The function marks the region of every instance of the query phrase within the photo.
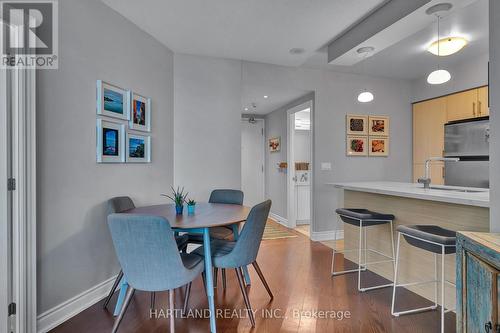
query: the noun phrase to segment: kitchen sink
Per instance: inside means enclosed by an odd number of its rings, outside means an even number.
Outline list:
[[[431,186],[430,189],[440,190],[456,192],[469,193],[481,193],[489,191],[486,189],[483,190],[479,189],[480,190],[472,189],[467,189],[453,188],[441,187]]]

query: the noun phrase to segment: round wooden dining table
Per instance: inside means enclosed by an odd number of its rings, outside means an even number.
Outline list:
[[[148,215],[161,216],[168,220],[173,230],[177,232],[181,232],[198,233],[203,235],[203,241],[205,260],[205,268],[206,284],[210,317],[210,331],[216,333],[216,325],[214,295],[213,272],[210,242],[210,228],[221,226],[232,226],[235,240],[237,240],[239,231],[239,223],[246,220],[250,210],[247,206],[229,204],[207,203],[196,203],[195,214],[189,214],[185,211],[183,215],[176,215],[175,204],[167,204],[139,207],[123,212],[129,214]],[[120,291],[115,308],[115,315],[119,314],[128,286],[126,279],[126,275],[122,278]],[[249,281],[248,272],[246,271],[246,277],[248,283]]]

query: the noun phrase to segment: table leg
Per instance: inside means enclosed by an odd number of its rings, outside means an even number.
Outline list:
[[[125,276],[123,276],[120,282],[120,289],[119,293],[115,307],[114,311],[113,316],[118,316],[122,307],[122,305],[124,301],[128,287],[128,284],[126,280]]]
[[[243,266],[245,267],[242,267],[246,285],[251,285],[250,275],[249,274],[247,266]],[[235,240],[236,242],[239,236],[239,223],[237,223],[232,225],[234,241]]]
[[[210,242],[210,237],[209,228],[204,228],[203,231],[204,253],[205,264],[205,268],[206,284],[210,317],[210,329],[212,333],[216,333],[216,325],[214,296],[213,273]]]

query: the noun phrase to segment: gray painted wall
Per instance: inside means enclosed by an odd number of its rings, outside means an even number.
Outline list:
[[[266,198],[270,198],[272,202],[271,212],[284,218],[287,218],[287,205],[286,200],[287,194],[286,190],[287,178],[285,170],[279,169],[277,165],[281,162],[287,162],[287,147],[286,117],[282,108],[265,116],[265,138],[266,142],[265,159],[265,194]],[[281,148],[279,152],[270,152],[267,146],[268,140],[277,137],[281,137]]]
[[[500,2],[495,0],[490,0],[490,16],[489,20],[490,28],[490,123],[491,129],[490,152],[490,228],[492,232],[500,232],[500,140],[500,116],[496,112],[500,104],[500,12]]]
[[[442,96],[452,93],[486,85],[488,84],[488,70],[489,52],[480,56],[454,65],[447,68],[450,72],[453,78],[448,82],[441,85],[431,85],[427,83],[427,75],[421,78],[412,81],[412,91],[413,95],[412,100],[414,102]]]
[[[264,82],[271,86],[286,86],[291,88],[315,92],[314,127],[313,141],[315,146],[315,154],[312,161],[314,173],[314,203],[313,212],[315,221],[313,227],[314,232],[331,231],[336,220],[333,211],[342,201],[342,192],[326,184],[332,182],[374,180],[411,181],[412,154],[411,85],[408,81],[372,77],[300,68],[293,68],[253,63],[244,63],[244,81],[249,84]],[[389,157],[345,157],[345,117],[346,113],[361,114],[389,115],[391,119],[391,144]],[[286,186],[285,175],[277,173],[276,164],[278,157],[267,153],[266,165],[268,173],[269,186],[266,193],[273,201],[273,212],[286,218],[286,200]],[[282,135],[282,150],[280,158],[286,161],[286,139],[286,120],[285,111],[287,107],[269,114],[266,120],[266,138]],[[375,101],[364,105],[357,102],[357,94],[365,87],[371,89],[375,95]],[[321,162],[332,162],[332,171],[320,171]]]
[[[175,150],[175,184],[186,188],[196,200],[207,201],[211,191],[216,188],[241,188],[241,61],[218,59],[214,58],[175,54],[174,61],[175,82],[174,86],[175,114],[174,120],[175,128],[175,136],[174,140]]]
[[[116,195],[130,195],[138,205],[152,204],[163,202],[159,194],[167,191],[173,180],[173,54],[161,44],[98,0],[81,1],[75,0],[59,1],[59,49],[60,55],[59,70],[38,70],[37,95],[37,157],[38,202],[37,234],[38,313],[42,313],[111,277],[119,271],[106,222],[106,200]],[[152,164],[96,164],[96,79],[106,80],[126,88],[130,88],[152,98]]]

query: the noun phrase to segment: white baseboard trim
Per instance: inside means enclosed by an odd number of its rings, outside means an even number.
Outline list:
[[[282,217],[278,215],[273,213],[269,213],[269,218],[282,225],[288,228],[288,221],[287,219]]]
[[[308,219],[306,220],[296,220],[296,224],[297,226],[302,225],[310,225],[310,220]]]
[[[335,240],[335,233],[334,231],[330,231],[316,232],[312,231],[310,239],[313,241],[322,241]],[[337,240],[343,239],[344,237],[344,231],[342,230],[338,230],[337,233]]]
[[[45,333],[56,327],[66,321],[98,302],[107,296],[117,276],[114,276],[110,278],[66,301],[56,306],[37,316],[37,333]],[[120,286],[116,289],[118,290]]]

